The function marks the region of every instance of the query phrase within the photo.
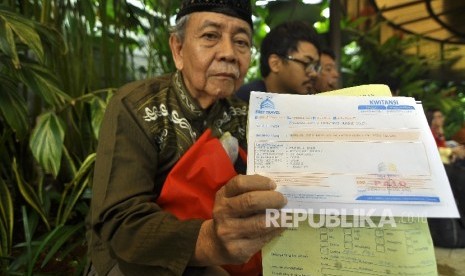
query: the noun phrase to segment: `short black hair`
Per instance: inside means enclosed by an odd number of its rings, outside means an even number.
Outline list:
[[[313,44],[317,49],[319,55],[321,50],[318,35],[313,27],[304,21],[290,21],[282,23],[274,28],[266,35],[261,44],[260,53],[260,70],[263,78],[264,77],[268,76],[270,72],[270,68],[268,62],[270,55],[275,54],[282,57],[288,55],[292,52],[297,50],[298,42],[304,41]]]
[[[330,57],[334,60],[336,60],[336,56],[334,52],[334,51],[329,48],[325,48],[327,47],[323,48],[322,47],[320,55],[323,55],[324,54]]]
[[[425,111],[426,118],[429,126],[431,126],[434,117],[434,113],[439,112],[443,113],[442,112],[440,109],[436,108],[430,108]]]

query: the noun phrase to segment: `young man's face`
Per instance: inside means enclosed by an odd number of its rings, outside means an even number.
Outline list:
[[[234,93],[241,85],[249,67],[251,55],[251,41],[252,31],[247,22],[237,18],[214,12],[196,12],[191,14],[186,26],[184,42],[180,42],[177,38],[170,38],[170,44],[177,69],[182,72],[186,87],[193,97],[197,99],[203,108],[207,108],[218,99],[227,97]]]
[[[334,60],[331,56],[324,54],[320,55],[320,63],[321,69],[316,81],[316,90],[319,92],[324,92],[334,90],[338,88],[339,73],[336,64]]]
[[[443,127],[445,119],[445,118],[442,112],[441,111],[437,111],[433,113],[432,123],[432,127]]]
[[[304,63],[318,64],[319,60],[318,49],[311,43],[302,41],[297,44],[297,51],[291,53],[287,59],[283,57],[283,65],[277,76],[279,82],[280,90],[279,92],[295,94],[311,94],[315,93],[315,83],[317,75],[317,71],[305,67]]]

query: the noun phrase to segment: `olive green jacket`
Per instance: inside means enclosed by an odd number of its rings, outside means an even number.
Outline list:
[[[99,275],[105,275],[116,263],[126,275],[181,275],[185,270],[193,254],[202,220],[181,221],[163,210],[155,203],[168,173],[178,160],[207,128],[211,128],[216,137],[220,137],[224,132],[228,131],[239,140],[241,146],[246,149],[246,120],[247,108],[244,102],[234,98],[220,100],[207,110],[203,110],[185,89],[180,72],[152,79],[134,82],[122,87],[111,100],[107,108],[101,128],[94,175],[89,230],[87,234],[91,260]]]

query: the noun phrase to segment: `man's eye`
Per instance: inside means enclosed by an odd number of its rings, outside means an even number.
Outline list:
[[[213,33],[206,33],[202,35],[202,37],[208,40],[214,40],[218,39],[219,36],[217,34]]]
[[[235,41],[235,43],[241,47],[245,47],[248,48],[250,47],[250,43],[246,40],[239,40],[241,39]]]

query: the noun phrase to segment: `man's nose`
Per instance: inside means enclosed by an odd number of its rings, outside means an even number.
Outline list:
[[[218,46],[218,55],[221,61],[222,60],[232,62],[236,61],[236,51],[234,43],[231,39],[227,38],[223,38],[221,42]]]
[[[307,70],[306,73],[308,77],[312,78],[312,79],[317,77],[318,76],[318,72],[315,70]]]

